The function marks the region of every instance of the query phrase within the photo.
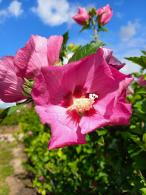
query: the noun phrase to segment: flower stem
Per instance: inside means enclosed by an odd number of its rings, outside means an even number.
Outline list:
[[[96,42],[97,42],[99,38],[98,33],[96,22],[94,18],[93,17],[91,23],[92,23],[93,37],[93,41]]]

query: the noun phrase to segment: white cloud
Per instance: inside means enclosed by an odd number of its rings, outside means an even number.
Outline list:
[[[121,27],[120,32],[120,36],[122,41],[126,41],[124,42],[128,41],[135,36],[138,30],[140,25],[138,21],[132,21],[134,22],[130,21],[129,21],[127,25]]]
[[[9,5],[7,8],[3,9],[0,10],[0,20],[1,22],[5,19],[12,16],[16,17],[20,16],[23,12],[22,5],[22,3],[17,0],[13,0]]]
[[[64,23],[70,23],[72,19],[71,18],[73,15],[75,11],[75,6],[68,4],[70,3],[66,0],[37,0],[37,6],[32,8],[32,11],[40,17],[40,18],[43,22],[45,24],[52,26],[60,25]]]
[[[17,0],[13,0],[15,1],[12,1],[8,8],[8,12],[12,15],[17,17],[21,15],[23,11],[22,8],[22,3]]]
[[[140,50],[146,50],[146,29],[145,27],[141,28],[140,27],[144,25],[137,20],[133,20],[135,21],[129,21],[126,26],[122,26],[120,29],[119,33],[120,37],[118,41],[118,42],[115,43],[112,48],[116,56],[122,61],[126,63],[125,67],[121,70],[125,73],[129,73],[136,72],[140,70],[140,66],[137,65],[123,58],[127,57],[140,56],[141,54]]]
[[[7,17],[7,10],[0,10],[0,19]]]

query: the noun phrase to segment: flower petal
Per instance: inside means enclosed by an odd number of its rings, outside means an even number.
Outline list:
[[[83,117],[80,122],[81,132],[84,134],[88,133],[96,129],[96,128],[100,128],[109,125],[128,125],[132,113],[131,106],[127,101],[126,103],[126,94],[128,87],[128,85],[132,82],[133,78],[129,77],[126,76],[118,71],[114,68],[111,68],[112,73],[116,80],[116,84],[114,90],[111,88],[103,97],[99,98],[93,106],[95,110],[95,114],[84,116]]]
[[[63,37],[61,36],[51,36],[48,40],[48,45],[47,50],[48,48],[47,54],[48,52],[48,59],[49,65],[55,65],[55,64],[59,63],[59,58],[60,52],[62,45],[63,41]]]
[[[17,77],[16,73],[16,69],[13,63],[13,57],[5,57],[1,59],[0,60],[0,99],[5,102],[16,102],[25,99],[25,98],[22,94],[22,90],[23,80],[19,77]]]
[[[126,102],[126,93],[128,89],[128,85],[132,82],[133,79],[129,77],[130,78],[127,78],[121,82],[120,81],[119,88],[116,93],[113,100],[110,104],[111,109],[112,107],[112,112],[110,118],[110,125],[128,125],[129,123],[132,112],[132,108],[130,103]]]
[[[45,38],[37,35],[32,35],[30,39],[27,43],[26,46],[18,51],[15,57],[15,65],[17,66],[18,70],[17,74],[22,77],[32,78],[33,77],[39,73],[41,68],[44,67],[46,67],[50,65],[54,65],[59,59],[59,54],[61,47],[63,39],[62,36],[52,36],[48,39]]]
[[[125,65],[125,63],[121,63],[117,58],[113,56],[113,51],[111,49],[103,48],[102,48],[104,52],[104,56],[108,64],[114,67],[119,70],[120,69],[124,67]]]
[[[101,113],[96,113],[90,116],[87,115],[83,116],[81,120],[79,125],[81,128],[81,132],[82,134],[86,134],[92,131],[97,129],[98,128],[104,127],[104,126],[108,125],[109,121],[108,117],[107,119],[103,116],[99,114]]]
[[[71,63],[63,66],[64,67],[44,67],[41,69],[42,75],[37,77],[32,94],[33,98],[36,102],[37,104],[41,104],[45,101],[47,104],[50,100],[50,103],[55,104],[59,103],[68,93],[73,93],[76,87],[81,86],[81,88],[86,88],[88,94],[88,92],[93,92],[93,93],[97,91],[98,93],[104,95],[105,91],[109,91],[110,86],[113,90],[114,85],[113,84],[114,80],[109,65],[108,65],[103,57],[103,53],[102,49],[99,49],[97,53],[89,56],[76,62]],[[108,85],[108,87],[102,87],[105,86]],[[45,100],[45,97],[49,98]]]
[[[50,103],[53,104],[59,104],[63,97],[64,96],[62,88],[62,77],[64,72],[62,68],[62,72],[60,68],[61,67],[53,67],[51,66],[47,68],[46,67],[41,69],[42,74],[38,75],[35,79],[35,84],[32,90],[32,94],[33,100],[34,100],[36,104],[42,105],[46,105]]]
[[[25,47],[21,49],[16,53],[15,60],[15,64],[18,69],[18,70],[17,74],[22,77],[26,77],[28,78],[34,76],[36,73],[37,75],[38,68],[39,70],[42,66],[46,66],[48,65],[47,52],[47,39],[43,37],[35,35],[32,35],[29,41],[27,42]]]
[[[73,120],[70,117],[67,113],[65,108],[58,106],[53,105],[49,105],[47,106],[36,106],[36,110],[40,117],[42,122],[45,123],[49,124],[51,127],[51,135],[52,133],[51,139],[49,145],[49,149],[53,149],[66,146],[78,144],[86,144],[85,137],[82,133],[81,135],[80,129],[77,123]]]

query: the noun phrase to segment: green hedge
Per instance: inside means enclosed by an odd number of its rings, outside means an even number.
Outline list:
[[[91,194],[97,194],[101,195],[106,194],[110,195],[125,194],[137,195],[138,194],[146,194],[146,108],[146,99],[145,101],[146,90],[140,87],[135,83],[133,86],[135,93],[128,98],[133,103],[133,114],[130,126],[109,127],[95,131],[97,132],[92,133],[87,136],[88,144],[84,145],[74,146],[64,148],[50,151],[48,149],[48,143],[50,136],[50,131],[48,127],[40,124],[38,117],[32,109],[27,109],[23,117],[21,117],[21,128],[25,134],[24,141],[28,157],[27,168],[34,176],[33,183],[34,187],[43,195],[51,193],[56,194],[84,194],[82,193]]]

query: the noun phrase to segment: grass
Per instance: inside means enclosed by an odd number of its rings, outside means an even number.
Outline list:
[[[14,146],[14,143],[12,143],[0,142],[0,195],[9,195],[9,188],[6,182],[6,178],[11,175],[13,174],[13,169],[11,165],[10,164],[11,159],[13,158],[12,154],[12,150]]]

